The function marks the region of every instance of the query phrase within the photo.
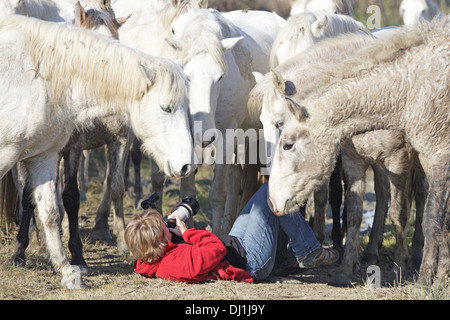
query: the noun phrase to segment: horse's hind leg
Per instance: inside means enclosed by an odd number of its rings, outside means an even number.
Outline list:
[[[410,164],[410,159],[409,152],[404,148],[403,148],[392,154],[387,160],[389,161],[388,165],[390,180],[391,205],[390,206],[389,216],[395,229],[396,241],[396,248],[394,256],[397,265],[394,266],[394,270],[401,269],[405,272],[409,257],[406,239],[406,231],[410,213],[412,194],[412,167]]]
[[[428,183],[422,167],[419,164],[417,159],[415,171],[414,176],[414,195],[416,210],[416,215],[415,228],[413,237],[412,242],[412,250],[409,263],[408,261],[408,268],[413,271],[418,273],[420,268],[421,263],[423,254],[424,238],[422,226],[423,216],[426,202],[428,194]]]
[[[30,185],[33,190],[33,197],[36,205],[38,222],[43,231],[41,234],[47,249],[49,253],[51,262],[56,270],[62,273],[62,279],[61,284],[70,289],[82,288],[83,285],[80,272],[70,265],[64,249],[60,233],[59,220],[59,211],[57,201],[55,180],[56,178],[56,173],[57,153],[51,153],[29,160],[25,163],[30,174]]]
[[[68,150],[63,150],[64,164],[64,175],[65,177],[64,182],[65,186],[62,195],[63,204],[68,216],[69,224],[69,232],[70,234],[68,246],[72,256],[71,264],[86,267],[86,263],[83,257],[81,237],[79,231],[79,221],[78,221],[80,202],[80,194],[78,186],[78,170],[81,159],[84,139],[79,139],[74,145],[70,144]]]
[[[338,250],[343,251],[343,233],[341,225],[341,217],[340,210],[342,202],[343,187],[342,186],[342,160],[340,155],[336,161],[336,165],[330,177],[329,188],[329,203],[331,207],[333,224],[332,227],[332,233],[331,237],[333,242],[333,248]]]
[[[378,263],[379,249],[382,244],[386,217],[388,209],[390,196],[389,179],[386,170],[381,168],[377,165],[372,165],[374,177],[374,182],[376,201],[374,218],[368,244],[362,255],[362,261],[368,265],[372,265]]]
[[[117,238],[117,248],[120,253],[128,252],[128,248],[125,242],[124,236],[125,230],[124,208],[123,201],[125,192],[124,177],[124,168],[128,153],[129,145],[127,138],[128,134],[120,137],[112,143],[108,144],[107,147],[108,160],[110,164],[110,168],[108,180],[110,188],[110,194],[114,211],[114,222],[113,229],[114,233]]]
[[[35,206],[32,199],[32,191],[27,180],[23,189],[22,202],[22,217],[20,221],[20,225],[18,233],[16,239],[15,244],[14,253],[11,260],[14,266],[24,266],[26,263],[25,251],[28,246],[29,242],[29,228],[31,219],[34,212]]]

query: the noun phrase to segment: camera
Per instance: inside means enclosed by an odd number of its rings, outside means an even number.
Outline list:
[[[198,212],[200,207],[198,202],[194,198],[187,196],[181,201],[175,209],[168,217],[163,219],[164,222],[166,222],[169,228],[175,228],[176,224],[176,220],[174,216],[178,215],[181,221],[185,221],[193,216]],[[146,198],[141,202],[141,206],[144,210],[149,209],[156,209],[155,203],[160,199],[159,195],[155,191]]]

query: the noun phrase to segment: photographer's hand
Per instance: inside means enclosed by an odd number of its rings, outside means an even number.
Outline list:
[[[174,215],[173,217],[175,217],[176,221],[176,227],[174,228],[169,228],[169,231],[174,232],[172,233],[179,235],[177,236],[182,236],[182,235],[187,229],[187,228],[184,222],[180,219],[178,215]]]

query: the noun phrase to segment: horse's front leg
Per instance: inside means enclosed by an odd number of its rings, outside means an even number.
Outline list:
[[[227,196],[227,178],[228,164],[216,164],[214,170],[214,175],[209,195],[210,197],[210,202],[212,210],[212,232],[218,235],[222,233],[221,229],[223,214],[225,207]]]
[[[444,223],[449,223],[448,214],[449,200],[450,181],[449,179],[450,169],[449,158],[429,160],[420,158],[429,183],[429,192],[422,224],[424,236],[424,245],[423,256],[418,283],[420,285],[429,287],[432,283],[435,280],[444,282],[449,272],[448,241],[448,226],[444,226]],[[439,252],[438,276],[443,278],[434,279],[436,267],[436,256]],[[439,241],[447,241],[441,245]]]
[[[345,144],[342,150],[342,163],[348,182],[348,188],[346,192],[345,200],[347,204],[347,223],[348,227],[347,234],[347,238],[344,251],[344,255],[340,266],[328,284],[335,286],[347,286],[351,285],[353,270],[358,258],[360,238],[360,228],[362,220],[363,204],[363,200],[365,189],[365,172],[368,166],[363,159],[357,155],[356,151],[352,145]]]
[[[241,193],[241,185],[242,171],[238,164],[233,164],[229,166],[227,178],[227,194],[224,211],[223,217],[223,221],[221,230],[222,234],[227,234],[231,229],[233,224],[236,219],[238,214],[239,204],[239,200]]]
[[[109,176],[110,194],[114,211],[114,220],[113,229],[114,233],[117,238],[117,246],[120,253],[128,252],[129,250],[124,238],[125,229],[124,208],[123,200],[125,192],[124,173],[125,163],[128,155],[129,143],[126,135],[120,137],[113,143],[107,145],[108,157],[110,164],[110,178]]]
[[[230,164],[234,164],[234,139],[227,139],[224,133],[215,146],[216,147],[214,175],[210,191],[210,201],[212,209],[212,231],[217,235],[222,235],[222,225],[228,192],[227,185],[227,177]]]
[[[43,231],[41,234],[48,250],[52,264],[57,271],[62,273],[62,277],[61,284],[67,288],[72,289],[80,289],[83,285],[80,270],[71,266],[66,255],[61,238],[60,231],[59,212],[58,208],[55,182],[56,176],[57,153],[50,153],[39,157],[35,157],[26,161],[25,164],[30,175],[30,185],[33,190],[33,197],[36,205],[38,222]]]

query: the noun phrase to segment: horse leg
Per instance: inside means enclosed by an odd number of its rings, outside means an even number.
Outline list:
[[[80,201],[86,201],[87,199],[86,193],[88,188],[89,172],[89,166],[90,150],[84,150],[82,153],[82,158],[80,162],[81,163],[80,168],[79,180],[80,190]]]
[[[237,217],[238,213],[239,202],[239,198],[241,191],[241,170],[239,165],[235,164],[229,166],[229,172],[227,178],[227,195],[223,217],[223,221],[221,230],[222,234],[228,234],[231,229],[233,224]]]
[[[96,222],[91,235],[93,239],[98,240],[111,240],[112,238],[108,223],[108,218],[110,213],[111,205],[111,200],[109,179],[110,173],[110,163],[107,159],[105,177],[103,185],[103,192],[102,199],[96,213]],[[108,159],[108,155],[106,158]]]
[[[52,264],[56,270],[62,274],[61,284],[70,289],[77,289],[83,286],[80,272],[71,266],[66,255],[61,238],[59,223],[59,213],[56,195],[56,185],[55,181],[56,175],[57,153],[49,153],[39,157],[35,157],[26,161],[25,164],[30,174],[30,186],[33,191],[33,196],[37,211],[38,222],[43,230],[41,234],[48,250]]]
[[[164,187],[164,183],[166,179],[165,173],[164,172],[160,170],[156,163],[153,159],[150,159],[151,165],[151,179],[152,191],[157,193],[160,197],[160,199],[155,203],[156,209],[156,210],[162,214],[163,214],[162,209],[162,204],[164,193],[163,194]]]
[[[212,211],[212,232],[217,235],[221,235],[221,228],[223,213],[225,207],[227,195],[227,178],[228,164],[216,164],[214,170],[214,175],[209,195]]]
[[[80,194],[78,186],[78,169],[80,165],[83,150],[84,140],[83,135],[77,135],[77,139],[72,141],[62,151],[64,162],[64,189],[62,194],[62,198],[65,210],[67,213],[69,224],[69,234],[70,234],[68,246],[72,256],[71,264],[83,267],[88,267],[83,257],[83,247],[79,231],[79,220]]]
[[[415,202],[416,212],[415,228],[412,240],[412,250],[409,263],[408,261],[408,268],[413,271],[418,273],[419,271],[423,255],[424,238],[422,226],[423,216],[426,202],[428,195],[428,182],[423,170],[417,158],[416,163],[414,175],[414,198]]]
[[[11,260],[13,265],[18,266],[25,266],[26,262],[25,251],[28,246],[29,242],[29,228],[31,219],[34,212],[35,206],[32,199],[32,190],[31,190],[28,182],[26,181],[23,189],[22,200],[22,216],[20,220],[20,225],[18,233],[16,239],[15,244],[14,253]]]
[[[342,163],[348,182],[348,188],[346,192],[345,202],[347,203],[347,238],[342,261],[340,266],[328,284],[335,286],[347,286],[351,284],[351,279],[354,267],[357,262],[358,256],[360,237],[360,228],[362,220],[363,203],[363,199],[365,191],[365,172],[367,168],[367,163],[358,154],[354,148],[353,144],[345,143],[342,149]]]
[[[378,262],[379,250],[382,244],[386,217],[389,205],[390,192],[388,175],[385,169],[383,169],[376,164],[372,165],[376,200],[374,219],[371,232],[370,231],[369,241],[362,255],[362,261],[368,265],[373,265]]]
[[[449,159],[434,159],[430,161],[420,158],[429,183],[429,193],[422,224],[424,235],[424,247],[422,263],[417,284],[429,287],[433,281],[436,264],[436,255],[439,249],[439,242],[444,235],[445,227],[444,229],[445,214],[444,209],[448,208],[448,201],[450,185],[449,177],[450,169]],[[440,275],[447,274],[448,265],[446,266],[444,261],[440,269]],[[446,252],[444,250],[444,260]]]
[[[445,204],[444,202],[442,206],[444,209],[445,214],[443,230],[440,238],[439,249],[439,260],[437,272],[436,277],[437,280],[435,284],[438,288],[446,288],[447,286],[448,277],[450,274],[450,213],[449,192],[450,184],[447,182],[447,194],[444,198]]]
[[[136,208],[140,200],[143,196],[142,195],[141,172],[142,152],[140,148],[141,148],[142,143],[138,138],[134,138],[130,152],[131,152],[131,159],[133,163],[134,167],[135,179],[134,187],[135,195],[135,206]]]
[[[107,153],[110,166],[108,181],[110,188],[110,194],[113,206],[114,214],[113,231],[117,239],[117,245],[119,253],[123,253],[129,251],[124,239],[125,227],[123,201],[125,192],[124,179],[124,167],[127,156],[128,155],[129,143],[127,138],[128,134],[121,136],[116,140],[111,143],[107,144]]]
[[[407,149],[403,148],[394,153],[387,159],[387,167],[389,171],[390,185],[391,201],[389,213],[389,216],[395,229],[396,239],[396,248],[394,257],[397,266],[394,266],[394,270],[399,269],[405,271],[409,258],[406,237],[406,230],[409,219],[411,205],[412,191],[412,168],[409,153]]]
[[[323,243],[325,236],[325,221],[326,209],[328,198],[329,189],[328,187],[329,183],[327,180],[323,185],[318,188],[314,193],[314,214],[313,231],[315,235],[317,240],[321,243]]]
[[[330,177],[329,186],[329,203],[331,208],[332,214],[332,233],[331,237],[333,242],[333,248],[343,252],[343,234],[341,224],[341,209],[343,189],[342,184],[342,164],[341,155],[339,155],[334,169]]]

